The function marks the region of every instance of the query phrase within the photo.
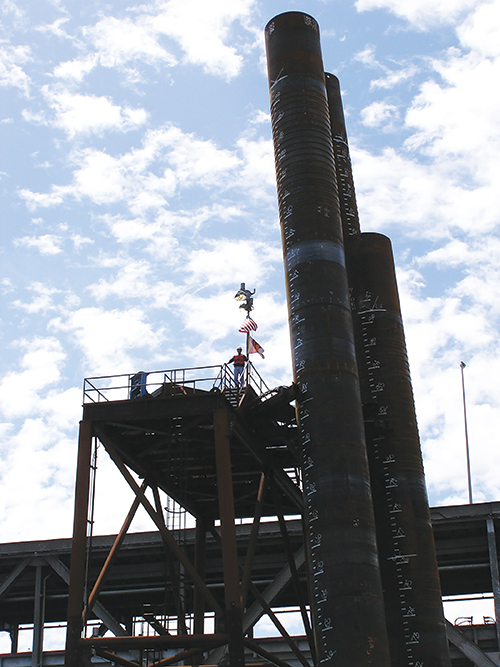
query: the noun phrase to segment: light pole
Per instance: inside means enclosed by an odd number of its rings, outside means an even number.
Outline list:
[[[468,488],[469,504],[473,504],[472,493],[471,471],[470,464],[470,456],[469,452],[468,431],[467,425],[466,406],[465,387],[464,376],[464,369],[466,365],[462,360],[460,363],[462,383],[463,405],[465,434],[466,454],[467,466]]]

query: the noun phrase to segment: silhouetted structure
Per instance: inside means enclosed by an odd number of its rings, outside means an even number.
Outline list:
[[[284,250],[295,382],[303,389],[298,397],[312,582],[316,596],[311,599],[318,663],[344,665],[433,665],[443,667],[450,665],[441,602],[441,595],[390,240],[380,234],[361,234],[338,79],[323,71],[318,26],[313,18],[297,11],[276,16],[265,28],[279,204]],[[381,577],[385,615],[381,610]],[[390,661],[386,646],[386,630],[390,646]],[[378,559],[374,543],[377,537]]]
[[[305,13],[289,12],[275,17],[266,28],[273,131],[294,368],[294,385],[270,390],[250,366],[245,388],[235,388],[228,365],[87,379],[80,433],[71,568],[49,561],[69,584],[66,667],[89,667],[92,658],[126,667],[165,667],[171,664],[225,664],[242,667],[251,651],[253,664],[290,665],[251,636],[255,621],[265,612],[279,630],[295,664],[343,667],[442,667],[450,666],[436,557],[427,498],[390,240],[379,234],[361,234],[338,79],[324,72],[317,22]],[[119,593],[114,615],[102,602],[103,596],[138,506],[142,505],[156,525],[164,554],[164,588],[152,591],[147,603],[131,582],[129,602]],[[135,495],[120,532],[97,561],[93,558],[89,504],[92,493],[92,451],[100,441]],[[278,602],[297,605],[309,646],[289,636],[271,607]],[[280,540],[269,541],[260,518],[275,517]],[[170,519],[188,512],[196,526],[189,535]],[[491,571],[497,563],[495,535],[488,532]],[[134,621],[140,614],[154,634],[138,633]],[[129,578],[142,581],[146,565],[137,561]],[[42,589],[42,564],[36,571],[36,590]],[[89,630],[89,620],[99,618],[103,622]],[[165,498],[175,504],[165,512]]]

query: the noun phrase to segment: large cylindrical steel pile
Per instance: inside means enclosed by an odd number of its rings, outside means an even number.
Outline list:
[[[318,665],[389,667],[390,663],[375,533],[375,529],[358,377],[328,105],[317,23],[312,17],[297,11],[276,16],[266,27],[266,38],[279,204],[285,262],[295,381],[299,388],[298,411],[302,436],[304,491],[307,507],[313,619]]]
[[[350,275],[356,307],[355,324],[370,470],[379,551],[392,665],[432,664],[438,667],[449,667],[450,663],[442,606],[440,583],[422,462],[406,348],[390,239],[380,234],[362,234],[353,249]]]
[[[449,667],[450,661],[442,608],[440,583],[425,482],[394,262],[390,240],[381,234],[360,233],[360,227],[339,83],[335,76],[326,73],[326,79],[341,211],[345,242],[348,277],[353,313],[358,369],[360,380],[373,501],[387,625],[392,665],[412,667],[417,664],[431,664],[437,667]]]

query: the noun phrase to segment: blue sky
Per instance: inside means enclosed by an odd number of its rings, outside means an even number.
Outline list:
[[[362,230],[386,233],[393,240],[430,501],[434,505],[467,502],[460,363],[464,359],[474,495],[476,501],[500,499],[499,395],[500,237],[500,94],[500,2],[476,0],[306,0],[302,2],[274,0],[170,0],[147,3],[3,0],[1,41],[0,184],[2,195],[1,255],[0,492],[0,541],[68,536],[71,532],[77,439],[84,377],[226,362],[241,341],[241,313],[233,297],[241,281],[256,289],[254,316],[266,358],[254,361],[269,385],[290,383],[291,369],[272,148],[263,28],[274,15],[291,9],[309,12],[320,23],[325,69],[340,77]],[[126,492],[103,453],[99,462],[97,532],[115,531],[124,517]],[[145,517],[138,517],[135,529],[150,528]]]

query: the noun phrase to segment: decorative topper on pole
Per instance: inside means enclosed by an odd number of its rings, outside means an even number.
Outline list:
[[[251,291],[246,288],[245,283],[241,283],[240,288],[235,295],[235,299],[243,302],[239,307],[247,312],[247,318],[240,328],[239,331],[246,334],[246,355],[248,358],[250,343],[250,330],[257,330],[257,326],[250,317],[250,311],[253,310],[253,296],[256,290]]]
[[[235,295],[235,299],[239,301],[245,301],[239,307],[247,311],[247,317],[249,317],[250,311],[253,310],[253,294],[255,294],[255,288],[252,293],[251,291],[245,288],[245,283],[241,283],[240,288]]]

